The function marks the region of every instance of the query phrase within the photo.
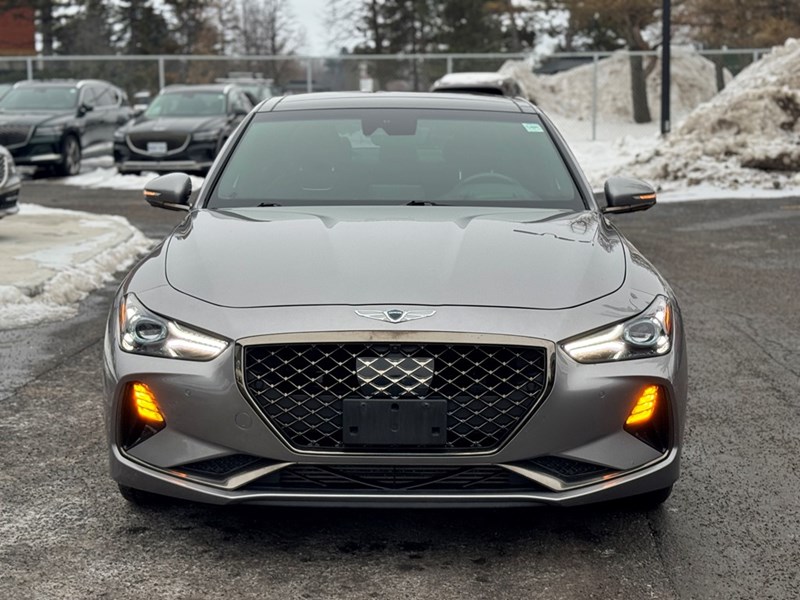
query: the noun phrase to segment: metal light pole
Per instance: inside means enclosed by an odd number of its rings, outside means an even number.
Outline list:
[[[670,97],[671,75],[670,67],[671,47],[671,0],[663,0],[662,25],[662,75],[661,98],[661,134],[665,135],[669,133],[671,129],[670,112]]]

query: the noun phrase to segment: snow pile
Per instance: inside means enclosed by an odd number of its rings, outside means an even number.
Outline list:
[[[73,317],[77,312],[78,302],[91,292],[111,280],[115,272],[129,268],[136,258],[152,246],[152,242],[121,216],[101,215],[22,204],[19,214],[2,222],[3,237],[14,242],[11,248],[19,248],[18,254],[11,250],[5,257],[3,271],[0,278],[0,329],[8,329],[48,321],[55,321]]]
[[[712,184],[728,187],[754,186],[778,189],[790,186],[800,186],[800,40],[788,40],[784,46],[774,48],[771,53],[743,70],[718,96],[694,110],[660,147],[635,159],[632,164],[634,175],[658,182],[679,182],[687,185]]]
[[[534,101],[549,113],[557,113],[580,120],[592,119],[592,103],[594,68],[592,63],[551,75],[538,75],[531,72],[530,63],[523,61],[509,61],[500,68],[501,73],[511,75],[521,82]],[[689,47],[672,47],[671,63],[672,67],[671,108],[673,119],[687,114],[700,104],[713,98],[717,92],[716,84],[715,65]],[[598,119],[632,123],[632,110],[630,63],[629,56],[622,50],[597,62],[598,89],[597,108]],[[648,101],[652,119],[660,120],[661,62],[658,57],[643,57],[644,67],[652,67],[647,79]],[[730,80],[730,74],[726,72],[726,80]]]
[[[59,183],[87,188],[106,188],[124,190],[142,190],[149,181],[160,175],[154,172],[145,172],[140,175],[120,174],[114,166],[107,168],[96,168],[78,175],[55,180]],[[198,190],[204,181],[203,177],[192,176],[192,190]]]

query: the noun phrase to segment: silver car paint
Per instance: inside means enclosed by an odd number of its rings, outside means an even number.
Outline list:
[[[594,365],[579,365],[562,351],[558,342],[630,317],[644,310],[657,294],[675,296],[654,268],[596,211],[560,216],[536,210],[429,207],[343,207],[241,210],[222,215],[196,207],[174,234],[131,271],[116,297],[132,291],[151,310],[230,339],[230,347],[211,362],[198,362],[153,358],[125,353],[119,349],[115,303],[106,334],[105,369],[107,421],[112,476],[123,485],[185,498],[215,503],[429,505],[581,504],[665,488],[677,480],[685,414],[687,367],[682,321],[676,309],[674,347],[666,356]],[[253,336],[286,334],[309,340],[323,336],[363,339],[386,334],[507,336],[547,340],[553,350],[551,389],[514,437],[494,452],[477,455],[362,455],[298,452],[285,445],[258,415],[237,385],[235,361],[238,344]],[[382,495],[247,493],[193,482],[170,470],[173,466],[236,452],[251,453],[280,463],[417,464],[505,465],[545,454],[571,457],[617,469],[620,476],[574,489],[537,494],[490,494],[466,498],[453,493],[422,497],[403,493]],[[116,416],[127,382],[145,379],[157,396],[170,427],[124,454],[117,446]],[[670,397],[672,429],[671,450],[664,456],[621,429],[634,397],[643,384],[662,384]],[[413,238],[365,257],[346,241],[354,232],[362,243],[370,238],[399,240],[413,235],[413,226],[442,238],[431,246]],[[414,260],[422,260],[419,279],[400,285],[376,267],[406,258],[409,244]],[[431,310],[437,310],[430,318],[395,324],[360,318],[354,310]],[[510,262],[504,278],[493,274],[497,257],[487,251],[507,244],[542,260],[516,258],[503,247],[497,254]],[[472,257],[473,281],[457,255],[465,246]],[[562,273],[576,267],[579,277],[561,277],[547,260],[562,261]],[[288,266],[307,271],[303,282],[287,281]],[[427,297],[413,286],[420,284],[433,290]],[[542,287],[561,289],[566,301]],[[260,238],[269,252],[254,252]],[[390,286],[393,296],[380,294],[381,285]],[[438,277],[448,277],[449,286],[439,285]],[[578,170],[580,188],[589,187]]]
[[[165,277],[173,288],[215,305],[239,307],[351,304],[396,304],[465,305],[552,309],[576,306],[614,292],[622,285],[625,275],[624,253],[617,233],[601,226],[598,213],[567,213],[545,210],[514,211],[452,207],[333,206],[310,209],[196,211],[181,232],[168,241]]]

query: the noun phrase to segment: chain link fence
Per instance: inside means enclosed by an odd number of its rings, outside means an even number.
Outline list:
[[[273,80],[276,92],[289,94],[317,91],[370,90],[405,91],[424,91],[446,73],[469,71],[498,71],[508,60],[527,61],[523,69],[536,74],[538,84],[548,88],[562,74],[581,67],[585,77],[576,79],[581,94],[573,87],[568,93],[570,101],[566,107],[559,102],[558,111],[580,115],[579,120],[586,121],[586,134],[594,139],[607,123],[611,108],[607,89],[610,85],[605,68],[607,58],[638,54],[655,63],[659,53],[653,52],[619,53],[588,52],[556,53],[533,67],[525,54],[441,54],[385,55],[289,56],[254,56],[238,57],[216,56],[60,56],[0,57],[0,84],[27,79],[43,79],[92,78],[108,80],[126,90],[130,96],[141,90],[155,92],[167,85],[179,83],[209,83],[242,71]],[[725,50],[691,51],[713,63],[714,69],[707,69],[706,77],[720,90],[728,79],[759,58],[767,49]],[[616,79],[614,94],[630,94],[630,85],[624,86]],[[673,62],[673,93],[681,75]],[[540,101],[536,90],[528,90],[535,101]],[[657,116],[653,114],[654,132],[657,128]],[[542,98],[544,108],[550,108]]]

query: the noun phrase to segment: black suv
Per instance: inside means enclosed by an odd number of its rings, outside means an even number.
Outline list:
[[[17,165],[53,168],[58,176],[75,175],[80,171],[81,158],[110,153],[114,131],[133,117],[125,92],[108,82],[96,80],[63,80],[59,81],[24,81],[16,83],[0,100],[0,143],[10,150]]]
[[[116,132],[114,136],[114,160],[120,173],[138,173],[142,171],[173,171],[206,172],[229,136],[252,108],[251,101],[242,89],[233,84],[210,84],[206,85],[179,85],[167,87],[152,101],[143,114]]]

